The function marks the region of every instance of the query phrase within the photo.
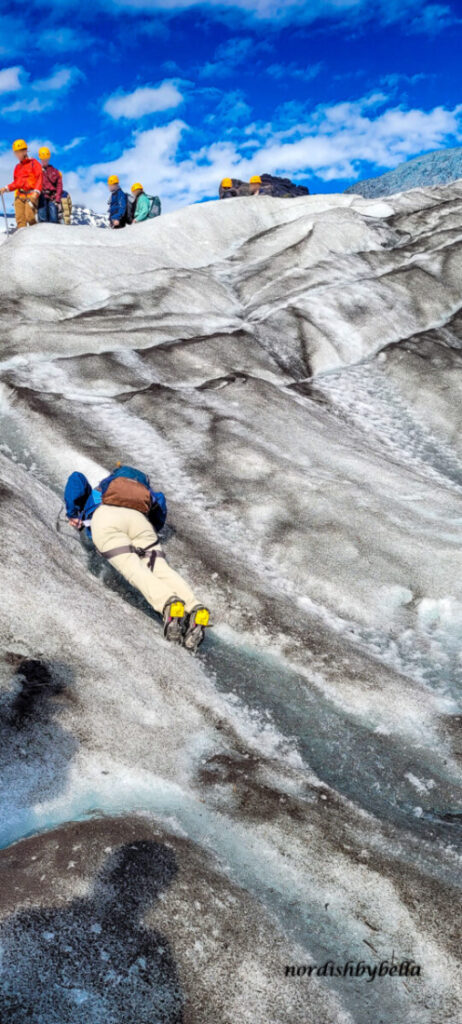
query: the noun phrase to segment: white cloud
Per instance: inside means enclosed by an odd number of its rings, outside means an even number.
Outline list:
[[[75,68],[63,68],[55,69],[53,73],[47,78],[37,80],[28,88],[32,87],[33,91],[38,93],[49,92],[61,92],[69,87],[81,73]]]
[[[395,167],[399,163],[426,150],[435,149],[462,140],[462,106],[451,110],[440,107],[430,110],[391,108],[379,113],[373,104],[384,103],[380,93],[353,102],[318,107],[305,122],[277,130],[267,125],[252,124],[242,134],[246,141],[242,147],[232,140],[223,139],[201,147],[184,158],[178,156],[180,146],[191,129],[182,120],[176,120],[165,126],[137,132],[117,160],[92,165],[65,179],[74,198],[104,210],[107,196],[106,178],[111,173],[118,173],[124,188],[129,189],[133,181],[141,180],[147,191],[159,193],[167,210],[216,195],[220,179],[228,174],[246,180],[253,173],[265,172],[288,175],[302,180],[312,173],[326,181],[355,178]]]
[[[53,28],[46,28],[40,29],[40,21],[33,18],[26,19],[21,15],[12,12],[0,15],[0,57],[6,58],[16,56],[24,59],[26,54],[30,55],[35,51],[40,51],[49,55],[81,50],[93,44],[93,37],[85,30],[80,27],[57,26]],[[80,11],[85,5],[85,0],[81,0]],[[12,9],[14,5],[18,9],[18,5],[9,4]],[[63,6],[56,2],[55,7]],[[69,6],[64,1],[64,7]]]
[[[302,67],[293,62],[287,64],[275,63],[268,66],[265,70],[269,75],[277,80],[282,81],[289,79],[289,78],[300,79],[306,82],[313,79],[319,75],[324,66],[322,62],[320,62]]]
[[[387,109],[377,115],[375,106],[384,102],[383,94],[375,94],[353,102],[318,107],[306,122],[275,133],[265,144],[259,155],[265,170],[268,163],[277,172],[297,173],[311,169],[325,181],[337,178],[356,177],[360,163],[383,169],[393,168],[404,160],[421,152],[437,148],[462,139],[461,106],[451,111],[439,106],[428,112],[416,109],[404,110],[399,107]]]
[[[22,69],[19,65],[14,67],[11,67],[0,70],[0,93],[9,93],[17,91],[21,88],[21,82],[20,78]]]
[[[46,29],[38,33],[34,39],[38,48],[46,52],[62,53],[80,50],[84,47],[92,44],[92,37],[80,28],[76,29],[65,26],[60,26],[50,29]]]
[[[62,152],[67,152],[79,146],[86,141],[86,137],[82,136],[74,138],[68,143],[62,147]]]
[[[18,68],[19,86],[17,90],[20,94],[17,100],[3,108],[1,112],[3,116],[10,116],[20,112],[31,114],[53,109],[61,98],[77,81],[83,77],[82,73],[77,67],[56,67],[47,78],[31,81],[27,72],[22,68]]]
[[[424,0],[376,0],[375,4],[367,0],[93,0],[101,6],[112,10],[116,7],[131,11],[161,11],[173,13],[196,7],[214,11],[221,19],[224,10],[234,10],[257,20],[291,24],[295,23],[310,24],[320,19],[349,20],[360,22],[378,22],[384,24],[404,23],[408,30],[433,34],[457,20],[449,2],[442,4]],[[70,0],[61,0],[65,5]]]
[[[175,108],[181,104],[183,97],[175,83],[167,80],[157,86],[143,86],[130,93],[116,93],[107,99],[103,108],[113,119],[137,119],[151,113],[155,113]]]
[[[461,24],[461,19],[455,17],[449,5],[431,4],[427,6],[423,5],[421,9],[417,11],[415,16],[411,21],[409,27],[412,32],[434,35],[453,24],[457,22]]]

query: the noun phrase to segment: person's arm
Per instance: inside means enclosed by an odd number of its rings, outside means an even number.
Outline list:
[[[36,191],[38,194],[42,190],[43,176],[42,168],[40,164],[37,160],[33,159],[32,162],[33,180],[32,191]]]
[[[142,221],[148,217],[150,206],[150,200],[146,194],[142,193],[138,198],[136,206],[135,214],[134,218],[136,222]]]
[[[153,501],[153,505],[148,516],[149,520],[154,527],[156,531],[160,531],[166,522],[167,514],[167,505],[165,495],[161,492],[154,492],[151,488],[150,490],[151,496]]]
[[[92,492],[90,485],[85,475],[79,472],[74,472],[69,477],[66,484],[64,494],[64,498],[66,509],[66,515],[72,524],[76,526],[80,518],[85,504]]]
[[[122,219],[126,211],[127,200],[125,194],[122,189],[120,189],[117,198],[117,203],[115,217],[119,222]]]
[[[58,170],[56,170],[57,179],[56,183],[55,202],[60,203],[61,202],[63,187],[63,183],[62,176]]]

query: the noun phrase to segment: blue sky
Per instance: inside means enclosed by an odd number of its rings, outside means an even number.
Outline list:
[[[314,192],[342,191],[352,182],[381,173],[414,156],[432,149],[462,144],[462,109],[459,72],[462,35],[462,0],[266,0],[206,0],[80,0],[55,0],[52,5],[31,0],[26,9],[0,2],[0,185],[13,179],[12,139],[23,136],[35,155],[40,144],[48,143],[74,200],[105,210],[107,174],[117,172],[127,189],[137,180],[162,197],[166,210],[215,196],[223,175],[245,178],[264,171],[287,174]]]

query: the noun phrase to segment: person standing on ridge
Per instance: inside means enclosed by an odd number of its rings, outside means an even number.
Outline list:
[[[64,495],[66,514],[71,526],[79,530],[85,528],[100,554],[137,589],[163,619],[166,640],[180,643],[193,653],[204,639],[204,627],[209,624],[210,612],[197,599],[189,585],[168,564],[158,539],[158,532],[164,525],[167,513],[165,496],[160,492],[153,491],[147,475],[131,466],[119,466],[93,490],[85,475],[79,472],[72,473],[67,480]]]
[[[229,177],[224,177],[221,182],[219,189],[219,199],[226,199],[234,197],[238,195],[237,189],[233,183],[233,179]]]
[[[137,182],[132,185],[131,190],[134,197],[133,208],[133,222],[139,222],[159,216],[161,212],[161,204],[160,199],[156,196],[150,196],[146,194],[141,183]]]
[[[39,156],[42,168],[42,189],[38,206],[38,218],[39,222],[45,222],[58,223],[58,205],[61,201],[63,187],[61,174],[50,162],[51,154],[48,147],[44,146],[39,149]]]
[[[42,167],[36,159],[28,156],[27,144],[22,138],[13,142],[12,149],[17,154],[18,160],[14,170],[14,181],[0,189],[0,193],[16,191],[16,195],[14,205],[16,222],[18,229],[35,224],[38,204],[42,185]]]
[[[120,187],[119,178],[114,174],[109,176],[107,181],[111,195],[108,203],[109,207],[109,223],[111,228],[121,228],[125,226],[127,210],[127,198],[124,192]]]
[[[266,183],[263,183],[260,175],[252,175],[249,180],[249,195],[272,195],[271,186]]]

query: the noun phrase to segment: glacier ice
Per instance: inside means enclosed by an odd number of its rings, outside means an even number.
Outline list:
[[[462,467],[460,445],[461,352],[462,188],[460,183],[372,201],[352,195],[275,200],[262,197],[196,206],[117,233],[40,225],[0,241],[0,525],[2,530],[0,704],[1,873],[0,945],[9,980],[0,970],[0,994],[21,1021],[139,1024],[164,997],[164,1021],[249,1021],[429,1024],[459,1016],[461,996],[455,981],[461,777],[457,757],[462,624]],[[155,613],[63,520],[61,493],[68,472],[79,468],[95,482],[119,459],[144,468],[169,500],[166,553],[212,606],[216,625],[196,659],[164,643]],[[134,884],[139,915],[108,930],[106,923],[125,889],[107,879],[107,864],[136,864],[140,842],[154,873],[167,857],[178,868],[154,901]],[[284,980],[284,965],[385,959],[391,955],[423,964],[418,980],[312,979]],[[36,986],[37,963],[45,980],[31,1017],[18,1007]],[[168,985],[158,987],[159,949],[168,951]],[[47,990],[56,983],[54,1009]]]

